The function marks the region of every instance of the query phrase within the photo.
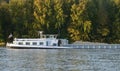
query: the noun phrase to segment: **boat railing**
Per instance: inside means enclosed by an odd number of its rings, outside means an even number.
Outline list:
[[[51,35],[49,34],[44,34],[46,35],[41,35],[40,38],[57,38],[58,35],[56,34]]]
[[[40,38],[57,38],[59,36],[56,34],[43,34],[43,31],[38,31]]]

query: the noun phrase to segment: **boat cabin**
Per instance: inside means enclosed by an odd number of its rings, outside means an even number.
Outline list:
[[[14,46],[15,45],[19,45],[30,46],[58,46],[68,44],[68,40],[64,39],[57,39],[57,35],[48,35],[50,34],[43,35],[41,31],[40,34],[40,38],[33,38],[35,39],[31,38],[15,38],[13,41]]]

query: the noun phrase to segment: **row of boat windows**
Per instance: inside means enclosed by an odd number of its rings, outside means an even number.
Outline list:
[[[18,42],[19,45],[48,45],[46,46],[50,45],[48,43],[44,44],[44,42],[38,42],[40,43],[34,42],[32,42],[32,44],[29,42],[24,43],[22,42]],[[52,46],[57,46],[57,44],[55,43],[53,43]]]
[[[32,42],[32,45],[37,45],[37,42]],[[39,42],[39,45],[44,45],[44,43],[43,42]],[[23,45],[23,42],[20,42],[17,44],[22,45]],[[30,42],[27,42],[24,44],[29,45],[30,45]]]

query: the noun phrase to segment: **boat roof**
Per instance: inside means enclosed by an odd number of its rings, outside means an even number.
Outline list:
[[[40,30],[39,33],[40,38],[15,38],[14,41],[33,41],[46,40],[53,39],[57,39],[58,35],[56,34],[43,34],[42,30],[41,32]]]
[[[55,38],[16,38],[13,40],[18,41],[35,41],[46,40],[57,39]]]

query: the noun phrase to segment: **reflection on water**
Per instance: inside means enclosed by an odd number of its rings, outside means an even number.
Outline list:
[[[120,49],[14,49],[0,48],[0,71],[119,71],[120,69]]]

